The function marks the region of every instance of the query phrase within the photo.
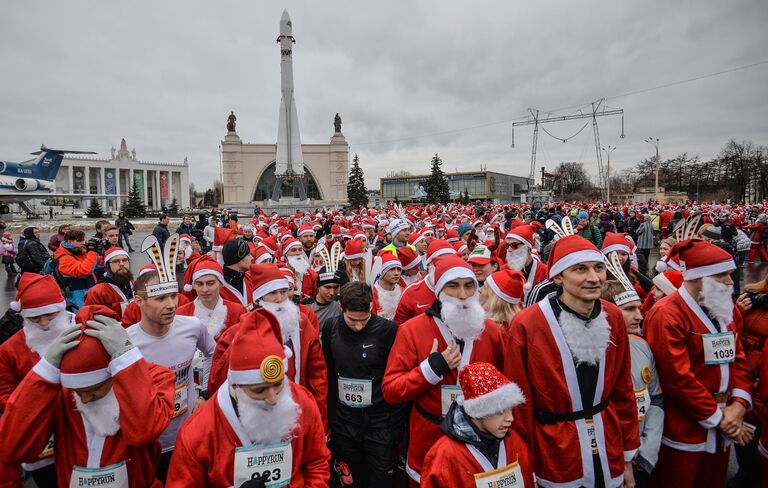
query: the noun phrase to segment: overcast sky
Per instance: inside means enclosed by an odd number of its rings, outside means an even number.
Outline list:
[[[604,96],[608,106],[625,109],[625,139],[621,139],[619,117],[599,118],[601,142],[617,146],[611,166],[619,170],[654,152],[642,139],[651,136],[660,138],[662,159],[682,152],[712,158],[730,137],[768,145],[768,64],[639,94],[617,96],[673,82],[768,60],[768,4],[763,0],[709,0],[625,2],[562,1],[415,1],[359,2],[161,1],[2,2],[0,19],[0,159],[23,160],[43,142],[52,147],[93,150],[106,157],[123,136],[143,161],[179,161],[189,157],[190,179],[202,189],[219,176],[218,149],[230,110],[238,116],[237,131],[244,142],[275,143],[280,95],[279,49],[275,41],[283,8],[287,7],[293,22],[295,94],[303,143],[328,143],[333,131],[333,115],[339,111],[352,154],[358,153],[370,189],[389,171],[428,172],[430,157],[439,152],[446,171],[479,169],[482,163],[490,170],[520,175],[529,173],[532,127],[517,128],[511,149],[511,121],[524,119],[528,107],[565,114]],[[540,132],[537,166],[553,167],[561,161],[583,161],[593,175],[597,170],[591,126],[565,144]],[[578,131],[585,122],[545,125],[553,135],[564,138]]]

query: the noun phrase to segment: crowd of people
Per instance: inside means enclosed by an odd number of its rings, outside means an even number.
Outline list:
[[[228,213],[184,217],[173,234],[165,214],[142,246],[151,262],[133,274],[132,224],[121,215],[116,223],[99,222],[93,238],[63,225],[45,247],[32,227],[14,261],[22,267],[10,313],[20,316],[18,329],[0,347],[0,486],[20,487],[29,476],[40,486],[177,487],[341,486],[514,487],[725,486],[732,449],[740,467],[733,486],[768,486],[768,387],[758,381],[768,370],[768,355],[762,355],[768,332],[768,278],[743,284],[740,271],[746,261],[768,261],[765,206],[642,203],[620,206],[595,203],[546,205],[506,204],[391,206],[385,209],[300,212],[284,217],[257,209],[252,217]]]

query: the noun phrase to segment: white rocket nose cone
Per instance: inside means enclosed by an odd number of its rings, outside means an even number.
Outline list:
[[[286,35],[290,35],[292,28],[292,24],[287,10],[284,10],[280,20],[280,28],[281,34]]]

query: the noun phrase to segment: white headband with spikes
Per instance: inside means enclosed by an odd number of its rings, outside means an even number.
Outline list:
[[[142,252],[146,252],[149,257],[151,262],[155,265],[161,282],[157,284],[148,285],[146,291],[147,297],[153,297],[178,292],[178,284],[176,274],[176,266],[178,257],[179,241],[179,235],[175,233],[167,239],[162,250],[157,239],[154,235],[147,236],[143,241],[141,247]]]

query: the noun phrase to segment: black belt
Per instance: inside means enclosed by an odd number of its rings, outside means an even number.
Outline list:
[[[427,412],[421,408],[418,404],[414,404],[415,408],[420,415],[426,420],[436,425],[440,425],[442,419]]]
[[[598,404],[579,411],[561,414],[539,410],[534,410],[533,416],[542,424],[554,424],[562,422],[579,420],[580,419],[588,419],[593,417],[605,409],[609,403],[607,399]]]

